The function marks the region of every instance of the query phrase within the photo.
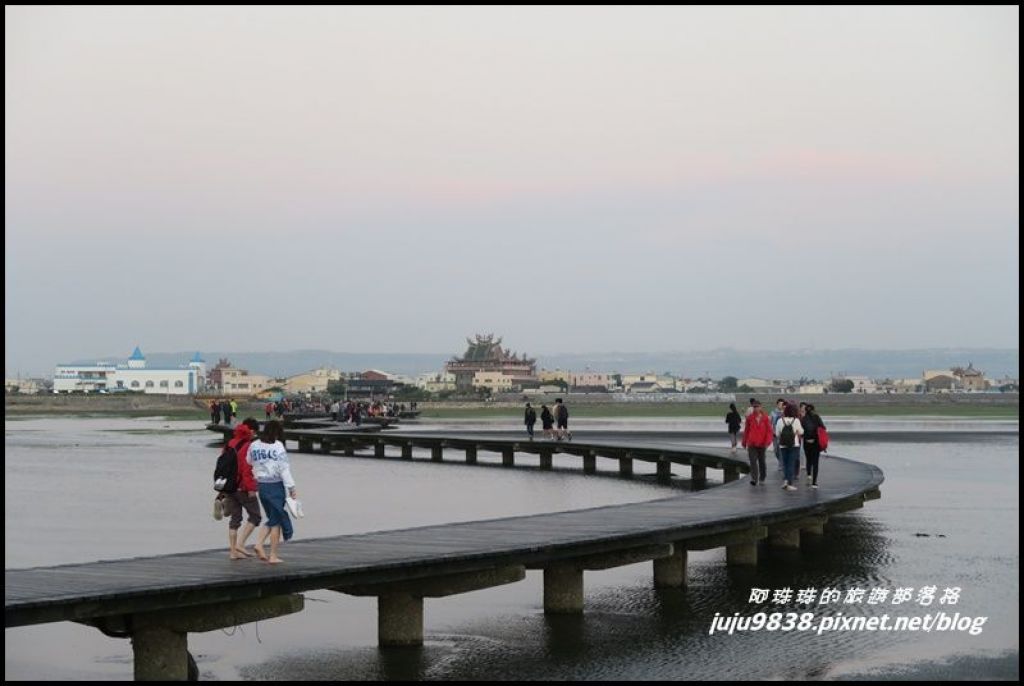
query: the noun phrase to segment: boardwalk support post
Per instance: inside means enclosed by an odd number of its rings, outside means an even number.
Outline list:
[[[659,483],[666,484],[671,482],[671,463],[664,455],[660,455],[657,464],[657,479]]]
[[[410,443],[406,443],[401,446],[401,458],[404,459],[411,460],[413,457],[413,447]]]
[[[726,465],[724,468],[724,482],[727,483],[738,480],[740,473],[739,468],[733,465]]]
[[[691,474],[691,480],[695,483],[702,483],[706,482],[706,466],[697,464],[690,464]]]
[[[313,443],[312,439],[306,438],[301,438],[298,440],[299,448],[299,452],[313,452]]]
[[[687,586],[687,550],[682,544],[673,546],[673,552],[671,556],[653,560],[654,584],[656,588],[681,588]]]
[[[731,566],[751,566],[757,564],[757,542],[767,537],[768,533],[766,526],[755,526],[748,529],[720,534],[715,534],[682,540],[679,545],[685,546],[688,550],[704,550],[722,547],[726,547],[727,564]]]
[[[633,458],[627,456],[619,458],[619,470],[620,476],[629,477],[633,475]]]
[[[549,448],[541,448],[540,453],[540,469],[549,470],[553,468],[553,450]]]
[[[467,464],[477,464],[477,446],[473,445],[469,445],[465,449],[466,458],[465,459]]]
[[[385,444],[382,440],[377,440],[374,445],[374,456],[378,458],[383,458],[386,456],[385,451]]]
[[[434,598],[469,592],[516,582],[525,578],[525,567],[517,565],[502,567],[472,572],[466,572],[414,580],[365,585],[337,587],[331,589],[351,596],[378,596],[378,639],[380,647],[419,646],[423,644],[423,598]]]
[[[596,473],[596,456],[595,452],[591,450],[586,450],[583,455],[583,470],[585,474],[591,474]]]
[[[437,462],[443,461],[443,446],[440,444],[431,446],[431,460]]]
[[[583,612],[583,570],[571,565],[558,565],[544,568],[543,573],[543,597],[545,613],[554,614],[578,614]]]
[[[304,601],[302,595],[281,595],[254,599],[176,608],[126,615],[114,615],[84,620],[80,622],[100,629],[104,634],[123,637],[130,636],[134,655],[134,675],[136,680],[186,680],[189,676],[189,656],[187,648],[187,633],[206,632],[291,614],[302,610]]]
[[[673,546],[669,544],[652,544],[606,553],[593,554],[551,564],[530,565],[530,569],[543,569],[544,579],[544,608],[546,613],[555,614],[578,614],[583,612],[583,571],[588,570],[601,570],[669,557],[673,554]]]
[[[514,448],[510,447],[506,447],[502,449],[502,466],[506,467],[510,467],[514,466]]]

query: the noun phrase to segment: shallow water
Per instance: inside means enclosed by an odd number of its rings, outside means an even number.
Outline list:
[[[376,648],[375,600],[320,591],[309,593],[303,613],[230,630],[190,635],[189,642],[204,679],[570,679],[911,678],[1015,678],[1018,674],[1019,579],[1018,436],[983,433],[992,422],[946,422],[947,440],[847,440],[841,455],[878,464],[887,474],[882,497],[856,512],[834,518],[825,537],[807,540],[799,554],[762,550],[764,561],[755,571],[726,568],[723,550],[690,553],[687,591],[654,591],[649,563],[586,574],[586,611],[583,617],[545,617],[540,572],[530,572],[522,583],[426,602],[424,648],[381,651]],[[187,431],[193,424],[152,419],[35,419],[6,424],[5,566],[9,568],[209,548],[223,543],[225,524],[211,519],[209,480],[216,454],[208,431]],[[665,490],[644,479],[647,465],[637,464],[640,479],[593,478],[566,471],[553,472],[296,454],[293,468],[308,516],[297,526],[297,536],[311,537],[639,501],[664,495]],[[754,613],[747,601],[750,588],[917,587],[927,585],[963,587],[957,613],[989,617],[982,634],[886,632],[709,634],[713,614]],[[5,631],[5,677],[9,679],[130,679],[132,674],[130,644],[78,625],[61,623]],[[592,432],[633,438],[694,428],[667,420],[604,422],[579,420],[577,436]],[[494,422],[410,425],[406,430],[490,430]],[[880,422],[898,432],[921,430],[920,422],[856,419],[874,431]],[[556,456],[556,466],[578,466],[573,458]],[[719,438],[686,439],[687,443],[723,444]],[[916,607],[891,613],[920,614],[933,609]],[[481,460],[495,465],[501,458],[481,452]],[[865,606],[849,612],[873,613]]]

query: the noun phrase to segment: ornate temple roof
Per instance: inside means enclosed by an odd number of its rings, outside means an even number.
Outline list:
[[[536,361],[525,356],[520,356],[501,347],[502,338],[495,339],[494,334],[485,335],[477,334],[474,339],[466,338],[468,347],[464,355],[460,358],[456,358],[452,361],[467,363],[480,362],[503,363],[519,363],[532,364]]]

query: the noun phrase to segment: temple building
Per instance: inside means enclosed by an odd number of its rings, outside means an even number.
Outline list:
[[[536,376],[536,360],[524,355],[520,356],[501,347],[502,339],[496,338],[492,334],[485,336],[477,334],[474,339],[467,338],[468,348],[462,358],[453,358],[445,365],[445,371],[455,376],[456,388],[461,391],[471,390],[474,386],[483,385],[502,390],[536,384],[538,380]],[[487,380],[486,385],[480,380]]]

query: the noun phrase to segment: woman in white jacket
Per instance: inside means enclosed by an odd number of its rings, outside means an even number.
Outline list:
[[[283,562],[276,553],[282,536],[286,542],[292,537],[293,529],[286,507],[286,493],[293,498],[297,498],[297,493],[290,469],[288,456],[283,443],[283,427],[279,421],[268,421],[258,439],[250,444],[246,460],[253,467],[253,474],[258,483],[259,497],[267,517],[264,527],[254,549],[259,558],[272,564]],[[263,549],[263,543],[270,537],[270,555],[268,559]]]

